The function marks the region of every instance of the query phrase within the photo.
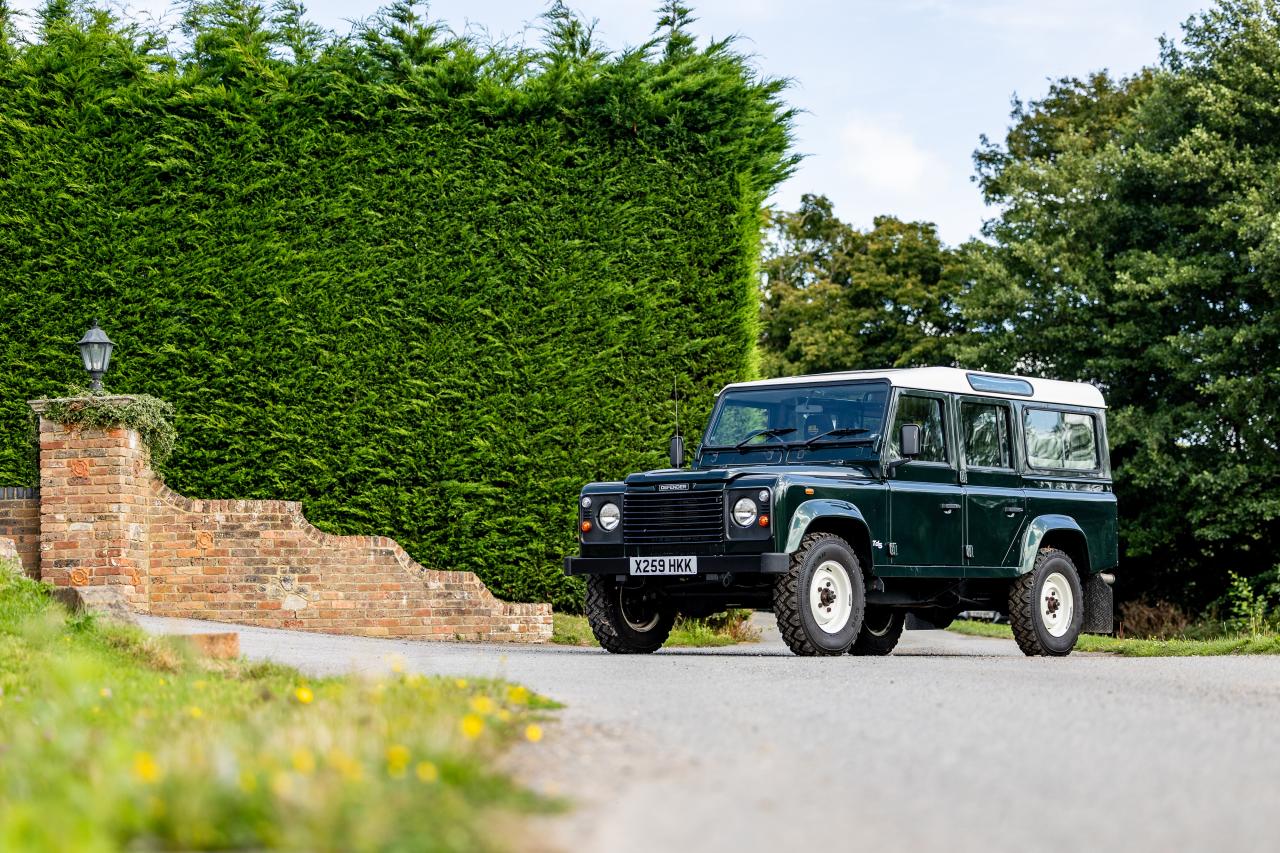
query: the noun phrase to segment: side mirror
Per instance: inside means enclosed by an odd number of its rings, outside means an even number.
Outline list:
[[[669,454],[670,464],[672,468],[678,469],[683,467],[684,457],[685,453],[683,437],[678,434],[671,437],[669,448]]]
[[[921,427],[917,424],[903,424],[900,429],[899,438],[899,452],[900,458],[890,461],[888,465],[889,474],[893,472],[919,455],[921,440]]]
[[[899,438],[900,454],[904,459],[911,459],[919,456],[921,449],[921,426],[913,423],[901,425]]]

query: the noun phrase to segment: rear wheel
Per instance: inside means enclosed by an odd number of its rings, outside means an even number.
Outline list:
[[[594,635],[602,647],[611,653],[622,654],[641,654],[656,651],[667,640],[674,622],[674,611],[663,603],[655,590],[618,582],[611,576],[587,576],[586,614]]]
[[[849,651],[853,655],[876,656],[888,655],[896,646],[904,629],[906,617],[905,613],[882,608],[868,608],[865,614],[862,626],[857,638]]]
[[[1060,550],[1046,547],[1039,552],[1033,570],[1012,583],[1009,594],[1009,618],[1015,639],[1023,652],[1029,656],[1065,656],[1072,651],[1080,633],[1083,621],[1083,593],[1077,570],[1069,556]]]
[[[834,534],[816,533],[806,535],[792,557],[788,571],[776,579],[773,592],[775,617],[784,640],[793,653],[804,656],[839,655],[848,650],[856,639],[862,624],[865,605],[865,587],[859,561],[847,542]]]

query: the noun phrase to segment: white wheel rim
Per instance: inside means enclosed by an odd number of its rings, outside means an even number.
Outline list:
[[[893,613],[891,612],[885,616],[885,621],[883,627],[878,630],[864,617],[864,622],[863,627],[866,632],[872,636],[881,637],[886,636],[893,624]]]
[[[817,568],[812,577],[809,590],[809,601],[812,615],[819,628],[826,633],[833,634],[838,633],[846,627],[852,612],[852,583],[844,566],[832,559],[824,562]]]
[[[658,623],[660,616],[655,612],[651,619],[645,622],[634,621],[628,612],[625,600],[625,588],[619,587],[619,611],[627,625],[633,632],[642,633],[652,630]]]
[[[1071,625],[1074,611],[1074,597],[1071,586],[1063,574],[1055,572],[1045,578],[1040,591],[1040,613],[1045,630],[1053,637],[1062,637],[1067,633]]]

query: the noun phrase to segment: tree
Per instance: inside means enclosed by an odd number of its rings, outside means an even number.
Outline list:
[[[1144,592],[1203,607],[1224,589],[1230,569],[1254,576],[1275,572],[1280,535],[1280,347],[1280,113],[1280,7],[1272,0],[1225,0],[1185,24],[1182,45],[1163,41],[1159,67],[1120,81],[1104,75],[1058,81],[1043,100],[1016,107],[1004,146],[985,143],[975,156],[985,200],[1002,210],[985,228],[992,245],[974,252],[974,283],[961,300],[975,331],[961,355],[975,364],[1095,382],[1105,390],[1112,409],[1109,421],[1129,597]]]
[[[960,255],[942,245],[932,224],[877,216],[872,229],[862,233],[837,218],[827,197],[806,195],[796,213],[771,213],[771,237],[766,247],[762,281],[762,334],[763,366],[768,376],[867,368],[951,364],[962,327],[954,301],[962,283]]]

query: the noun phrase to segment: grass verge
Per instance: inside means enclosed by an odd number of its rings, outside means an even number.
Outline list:
[[[1206,639],[1152,639],[1120,638],[1082,634],[1076,645],[1077,650],[1087,652],[1099,652],[1138,657],[1241,655],[1280,654],[1280,635],[1241,636]],[[982,622],[961,620],[953,623],[948,630],[965,635],[1012,639],[1012,632],[1008,625],[1000,625]]]
[[[678,617],[665,647],[711,647],[726,646],[744,642],[756,642],[759,638],[759,633],[749,622],[751,611],[736,610],[704,619]],[[556,613],[553,617],[553,643],[577,646],[595,646],[596,642],[585,616]]]
[[[518,815],[555,809],[558,805],[521,789],[491,767],[502,748],[519,739],[540,740],[539,722],[554,705],[513,684],[398,674],[379,679],[335,678],[312,679],[282,665],[194,660],[174,641],[68,614],[41,584],[0,566],[0,850],[246,849],[486,851],[504,849],[506,840],[490,828]]]

